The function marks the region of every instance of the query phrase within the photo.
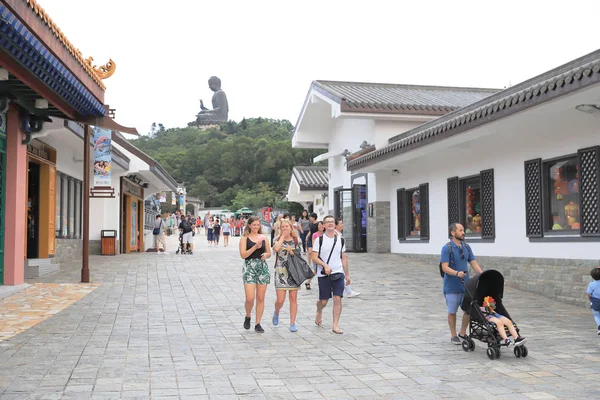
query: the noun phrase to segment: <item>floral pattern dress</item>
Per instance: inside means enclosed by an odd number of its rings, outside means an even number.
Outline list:
[[[276,254],[276,260],[274,278],[275,286],[276,290],[298,290],[299,288],[292,279],[288,273],[287,265],[288,263],[288,252],[286,248],[287,246],[295,248],[295,254],[301,254],[301,246],[300,242],[296,243],[292,240],[288,241],[284,241],[280,250]]]

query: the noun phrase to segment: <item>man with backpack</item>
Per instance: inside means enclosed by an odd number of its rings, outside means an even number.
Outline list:
[[[464,227],[458,223],[452,223],[449,228],[451,239],[441,250],[440,266],[443,277],[443,291],[446,301],[448,313],[448,323],[450,328],[451,338],[451,344],[460,345],[462,341],[467,340],[466,331],[469,324],[469,315],[464,313],[462,319],[460,333],[456,335],[456,314],[463,301],[465,289],[464,283],[469,279],[468,268],[469,262],[474,271],[479,275],[482,271],[468,243],[464,243],[465,237]]]
[[[342,301],[344,290],[344,279],[347,286],[351,284],[346,253],[345,243],[343,238],[336,234],[335,223],[335,218],[329,215],[324,218],[325,230],[324,234],[312,243],[312,261],[317,267],[317,273],[319,285],[319,299],[317,302],[317,311],[315,321],[316,326],[321,326],[322,322],[322,313],[332,295],[334,303],[333,310],[333,318],[332,331],[337,334],[343,334],[343,332],[339,327],[339,322],[342,310]]]

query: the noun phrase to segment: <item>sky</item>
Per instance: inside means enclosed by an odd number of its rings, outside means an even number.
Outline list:
[[[116,109],[116,120],[121,124],[134,127],[146,134],[154,121],[168,128],[188,126],[198,112],[201,98],[210,109],[212,95],[207,82],[213,74],[220,78],[229,103],[229,118],[239,122],[242,118],[259,117],[290,120],[295,125],[312,80],[335,80],[430,85],[502,88],[518,83],[598,49],[597,30],[600,0],[566,2],[553,0],[457,1],[440,0],[420,1],[392,0],[388,1],[318,0],[291,1],[163,0],[38,0],[71,42],[98,65],[113,59],[117,66],[115,74],[104,82],[106,86],[105,103]]]

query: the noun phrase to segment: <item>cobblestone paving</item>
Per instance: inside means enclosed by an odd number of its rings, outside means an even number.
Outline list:
[[[235,243],[229,248],[207,248],[200,234],[194,256],[151,253],[91,259],[92,279],[103,285],[57,315],[0,344],[0,399],[116,399],[120,398],[159,399],[437,399],[595,399],[600,398],[600,340],[590,311],[507,288],[504,303],[529,339],[529,357],[517,359],[506,351],[499,360],[489,361],[480,342],[474,352],[465,353],[460,347],[450,344],[440,280],[436,265],[423,265],[396,255],[350,255],[353,286],[362,296],[345,300],[341,323],[344,335],[331,333],[331,307],[325,310],[323,327],[314,326],[316,290],[299,292],[298,333],[289,333],[287,303],[282,310],[278,327],[270,323],[275,295],[272,284],[268,289],[262,335],[242,329],[244,296],[241,281],[241,264]],[[64,270],[37,281],[77,283],[79,270],[60,267]],[[169,238],[172,252],[174,238]]]
[[[36,283],[23,291],[8,298],[0,300],[0,341],[5,340],[32,327],[50,317],[56,314],[77,301],[97,288],[100,284],[54,284]]]

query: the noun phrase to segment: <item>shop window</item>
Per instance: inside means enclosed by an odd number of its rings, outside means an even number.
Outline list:
[[[420,239],[422,240],[429,239],[429,224],[428,201],[428,184],[421,184],[418,188],[406,189],[402,188],[397,190],[397,210],[398,240],[415,239]]]
[[[562,237],[600,237],[600,222],[598,216],[600,212],[600,146],[578,150],[577,154],[544,161],[540,159],[525,161],[526,215],[526,233],[529,238],[541,238],[548,236],[558,240]]]
[[[577,156],[575,155],[570,157],[554,161],[544,162],[543,183],[545,189],[544,198],[545,205],[544,228],[545,232],[554,231],[571,231],[570,233],[578,233],[580,226],[579,203],[579,180]]]
[[[82,202],[81,181],[75,179],[62,173],[58,172],[56,182],[56,191],[57,195],[56,204],[56,225],[55,229],[57,238],[81,238],[81,218]]]
[[[477,175],[461,178],[456,177],[448,179],[448,225],[458,222],[464,225],[466,236],[485,239],[495,239],[495,221],[494,178],[493,169],[482,171]]]

